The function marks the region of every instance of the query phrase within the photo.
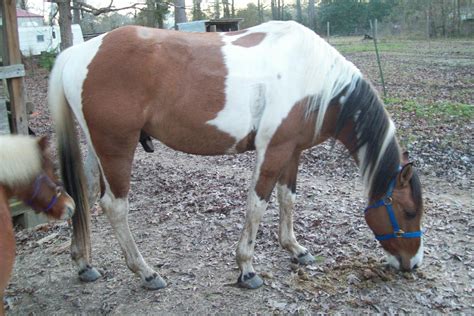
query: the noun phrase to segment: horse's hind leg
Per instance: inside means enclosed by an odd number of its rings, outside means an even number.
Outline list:
[[[93,151],[94,150],[89,147],[84,166],[85,177],[86,175],[88,198],[89,206],[92,207],[96,203],[100,189],[100,171],[96,155]]]
[[[137,137],[132,137],[128,140],[122,140],[121,144],[116,144],[114,148],[109,147],[98,154],[101,158],[101,164],[104,174],[106,188],[105,193],[101,199],[101,205],[111,224],[119,243],[129,269],[141,277],[144,288],[150,289],[157,289],[165,287],[166,283],[153,269],[148,266],[137,247],[130,230],[128,222],[129,205],[128,196],[130,185],[131,167],[134,153],[138,140],[138,134]],[[113,152],[115,155],[107,155],[108,152]],[[112,146],[109,141],[109,146]]]
[[[133,272],[140,276],[144,287],[148,289],[158,289],[166,286],[166,282],[151,268],[146,263],[137,247],[130,230],[127,217],[128,217],[129,207],[128,197],[122,198],[116,198],[113,193],[108,190],[107,189],[105,194],[101,200],[101,204],[113,228],[120,245],[128,267]]]
[[[296,195],[296,182],[299,160],[301,152],[296,152],[293,156],[291,161],[278,180],[277,190],[280,212],[279,240],[282,247],[291,253],[294,260],[301,264],[305,265],[313,263],[315,260],[308,250],[299,244],[296,239],[293,229],[293,211]]]

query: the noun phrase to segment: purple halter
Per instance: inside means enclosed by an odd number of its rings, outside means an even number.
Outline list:
[[[56,186],[51,180],[45,173],[40,173],[36,178],[34,184],[34,189],[33,193],[31,197],[28,201],[26,201],[27,204],[32,207],[34,200],[40,192],[41,184],[43,181],[47,181],[50,184],[54,184],[52,185]],[[48,205],[45,209],[39,210],[47,214],[54,206],[57,203],[59,195],[55,194],[51,199]]]

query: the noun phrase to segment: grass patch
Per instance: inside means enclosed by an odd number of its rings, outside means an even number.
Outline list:
[[[51,71],[55,61],[57,54],[55,51],[47,51],[49,52],[43,51],[45,52],[42,52],[39,58],[39,65],[43,68],[47,69],[47,70]]]
[[[459,103],[441,102],[422,104],[416,101],[404,101],[401,106],[403,111],[414,113],[417,117],[424,118],[432,119],[437,118],[452,118],[472,120],[474,117],[474,106],[472,105]],[[387,104],[389,104],[390,100]]]
[[[340,43],[334,42],[333,45],[339,52],[343,54],[352,53],[371,52],[375,51],[374,44],[372,40],[364,40],[366,41],[348,42]],[[403,52],[407,51],[407,45],[403,42],[397,41],[399,42],[392,42],[378,41],[377,45],[379,52]]]

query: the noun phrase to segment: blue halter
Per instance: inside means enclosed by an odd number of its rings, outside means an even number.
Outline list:
[[[373,204],[367,207],[364,211],[364,213],[371,209],[380,207],[385,205],[392,227],[393,231],[394,232],[390,234],[380,235],[375,234],[375,238],[379,241],[383,241],[395,238],[420,238],[422,235],[422,231],[408,232],[404,232],[399,226],[394,213],[392,203],[392,198],[393,190],[395,186],[396,178],[395,178],[389,183],[389,188],[384,198],[377,201]]]

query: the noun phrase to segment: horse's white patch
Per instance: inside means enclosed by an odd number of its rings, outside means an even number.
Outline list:
[[[4,135],[0,137],[0,183],[10,187],[27,184],[33,180],[42,170],[42,158],[40,149],[37,138],[21,135]]]
[[[67,106],[64,101],[68,102],[89,144],[88,149],[93,151],[93,156],[97,157],[91,139],[87,124],[84,118],[82,100],[83,83],[87,77],[89,65],[97,53],[102,43],[103,38],[107,34],[103,34],[88,41],[80,45],[71,47],[62,52],[58,57],[50,77],[48,96],[49,105],[56,124],[62,123],[62,112]],[[98,159],[97,159],[100,168],[102,168]]]
[[[153,38],[155,33],[154,32],[153,33],[154,29],[139,27],[141,28],[136,28],[137,32],[137,36],[140,38],[145,39],[149,39]]]
[[[293,211],[294,205],[296,198],[296,194],[291,191],[286,185],[277,184],[278,199],[279,203],[280,213],[279,238],[280,243],[282,247],[288,250],[295,258],[299,255],[307,252],[307,249],[301,246],[297,241],[294,233],[293,226]]]
[[[379,165],[380,161],[384,155],[388,146],[395,136],[396,129],[393,122],[389,117],[389,124],[387,129],[385,133],[384,140],[381,147],[375,164],[373,167],[369,166],[365,169],[361,170],[362,175],[366,190],[372,187],[372,182],[374,178],[375,173]],[[359,153],[364,150],[364,153],[359,155],[359,158],[362,158],[360,166],[365,166],[365,160],[367,157],[365,150],[367,149],[367,145],[360,148]],[[368,170],[372,170],[369,174]]]
[[[420,238],[420,245],[418,250],[416,254],[410,261],[410,266],[412,269],[415,265],[419,267],[422,263],[423,262],[424,250],[423,238]]]
[[[255,242],[256,236],[261,219],[268,203],[263,199],[261,199],[252,188],[248,196],[247,207],[247,211],[245,219],[245,223],[237,249],[237,259],[239,267],[244,275],[255,272],[255,271],[252,265],[252,259],[254,252]]]
[[[110,189],[107,187],[104,195],[101,199],[101,205],[105,212],[114,230],[115,235],[118,240],[126,260],[127,265],[130,269],[141,277],[144,282],[147,277],[154,275],[155,271],[147,265],[137,247],[130,230],[128,222],[129,204],[128,197],[122,198],[116,198]]]
[[[309,96],[315,96],[314,103],[309,105],[308,111],[319,109],[317,132],[320,130],[329,101],[341,92],[344,87],[354,83],[361,75],[359,70],[322,39],[310,30],[295,22],[272,21],[249,29],[243,34],[236,36],[221,35],[225,45],[221,48],[228,71],[226,82],[226,104],[217,117],[208,123],[229,134],[239,140],[246,136],[251,130],[258,130],[256,141],[256,148],[265,148],[276,130],[295,104]],[[231,44],[237,39],[256,32],[267,34],[262,42],[253,47],[243,47]]]
[[[421,237],[420,241],[420,245],[417,252],[415,256],[413,256],[410,260],[410,269],[412,269],[416,266],[421,266],[423,260],[424,250],[423,240]],[[386,254],[386,260],[388,264],[396,269],[400,269],[400,263],[398,259],[394,256],[388,252],[384,250]]]
[[[400,263],[397,258],[388,252],[384,250],[384,251],[386,255],[386,260],[389,265],[398,270],[399,268],[400,270]]]

